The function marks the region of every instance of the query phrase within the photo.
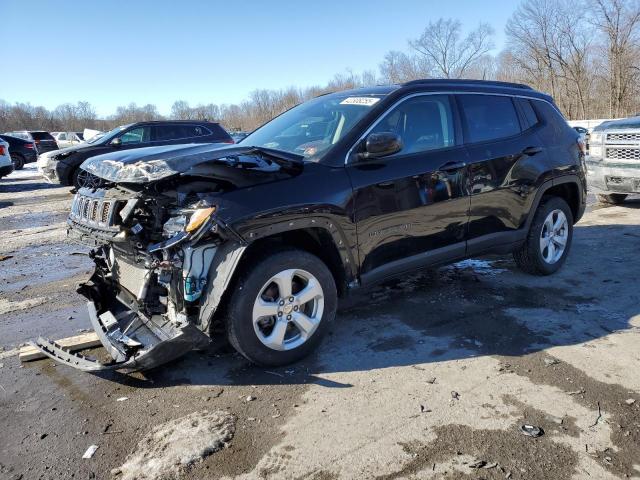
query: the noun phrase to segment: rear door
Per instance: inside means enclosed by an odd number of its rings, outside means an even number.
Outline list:
[[[354,187],[354,210],[359,242],[360,270],[363,284],[447,258],[453,258],[464,254],[469,201],[465,186],[465,165],[467,154],[460,141],[460,129],[452,97],[448,95],[417,95],[404,100],[382,117],[368,133],[393,132],[401,136],[404,147],[397,153],[383,158],[360,160],[352,154],[347,169]]]
[[[509,242],[508,233],[514,232],[521,227],[525,219],[528,194],[537,177],[538,171],[534,163],[545,154],[543,145],[534,130],[525,125],[516,105],[516,99],[503,95],[479,94],[461,94],[456,96],[460,108],[469,159],[469,187],[471,198],[468,237],[469,255],[482,250],[486,247]]]

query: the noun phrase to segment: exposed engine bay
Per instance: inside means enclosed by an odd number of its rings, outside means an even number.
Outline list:
[[[205,165],[188,165],[189,173],[162,177],[156,181],[142,180],[136,183],[118,183],[103,179],[102,187],[95,189],[83,188],[76,193],[68,219],[68,236],[92,248],[90,255],[95,264],[95,270],[89,281],[80,285],[77,291],[87,299],[91,322],[101,342],[114,361],[101,363],[63,349],[54,342],[40,338],[33,344],[51,358],[83,370],[121,369],[131,371],[151,368],[176,358],[193,349],[208,345],[213,315],[246,246],[242,238],[216,216],[222,194],[231,190],[289,175],[275,162],[253,156],[249,157],[228,155]],[[107,165],[113,175],[105,174],[106,178],[119,177],[119,173],[113,169],[115,162]],[[134,169],[129,166],[123,168],[130,173]]]

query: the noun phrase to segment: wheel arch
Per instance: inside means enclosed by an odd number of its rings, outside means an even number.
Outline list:
[[[247,239],[244,243],[231,241],[226,245],[221,246],[224,267],[212,266],[210,273],[222,273],[227,277],[218,283],[218,291],[216,291],[216,278],[209,282],[210,286],[201,307],[201,324],[208,329],[218,326],[224,314],[224,307],[242,272],[264,256],[267,250],[293,248],[306,251],[320,258],[328,267],[335,281],[339,297],[345,296],[351,283],[355,280],[354,268],[356,267],[351,250],[344,235],[333,220],[322,217],[314,217],[275,223],[243,233],[242,238]]]
[[[531,224],[536,211],[545,197],[555,196],[561,198],[566,201],[572,211],[574,224],[578,222],[584,213],[585,205],[584,200],[585,196],[585,192],[583,192],[579,178],[574,175],[567,175],[556,178],[547,181],[540,186],[532,203],[527,220],[527,232]]]

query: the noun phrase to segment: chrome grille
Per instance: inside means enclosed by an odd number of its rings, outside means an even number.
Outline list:
[[[640,161],[640,148],[606,148],[606,159],[623,160]]]
[[[611,133],[607,134],[606,140],[617,141],[640,141],[640,132],[636,133],[629,132],[631,133]]]
[[[70,214],[70,219],[76,222],[97,226],[108,227],[116,227],[116,214],[121,202],[110,199],[106,200],[99,196],[94,197],[85,195],[81,193],[77,193],[72,204]]]

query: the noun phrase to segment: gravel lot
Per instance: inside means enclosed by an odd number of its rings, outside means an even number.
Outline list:
[[[90,327],[84,306],[74,287],[92,270],[84,247],[66,242],[65,220],[71,197],[68,189],[47,186],[32,165],[0,181],[0,256],[13,256],[0,262],[0,479],[149,478],[143,471],[130,473],[148,450],[161,462],[164,450],[152,442],[189,437],[189,432],[175,430],[200,418],[212,421],[198,426],[202,431],[217,432],[216,452],[186,468],[166,470],[165,478],[217,478],[511,478],[515,479],[640,478],[640,290],[637,279],[640,268],[640,199],[610,208],[591,207],[576,228],[573,247],[565,267],[553,277],[530,277],[519,272],[509,256],[466,262],[388,283],[354,298],[341,308],[328,338],[317,354],[297,365],[269,371],[251,366],[222,342],[154,371],[130,376],[86,374],[45,360],[20,365],[15,353],[19,345],[40,334],[57,339]],[[525,423],[543,427],[544,435],[536,439],[522,434],[519,427]],[[99,446],[92,459],[81,458],[90,445]]]

